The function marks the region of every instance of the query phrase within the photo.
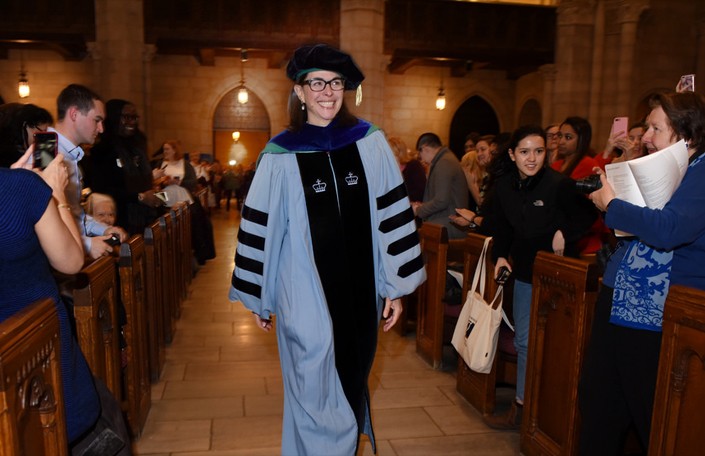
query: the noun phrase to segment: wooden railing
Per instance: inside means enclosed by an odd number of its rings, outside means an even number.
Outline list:
[[[135,235],[119,247],[119,257],[103,257],[88,265],[73,278],[74,313],[79,344],[94,375],[102,379],[126,412],[129,428],[136,439],[141,433],[151,405],[151,382],[158,381],[164,365],[164,346],[173,340],[175,323],[180,314],[181,303],[188,293],[187,285],[190,280],[192,255],[191,248],[190,212],[187,208],[171,211],[147,227],[144,235]],[[121,342],[124,346],[124,357],[121,357]],[[124,312],[123,322],[118,316]]]
[[[145,248],[143,235],[135,235],[120,246],[119,267],[120,286],[122,301],[126,316],[126,323],[123,328],[123,332],[126,346],[126,365],[123,370],[123,382],[125,386],[123,408],[127,412],[128,420],[133,436],[139,436],[146,420],[151,404],[151,388],[149,370],[149,354],[147,321],[146,296]]]

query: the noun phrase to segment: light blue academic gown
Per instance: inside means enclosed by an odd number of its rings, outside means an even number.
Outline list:
[[[311,141],[295,138],[288,131],[274,138],[262,154],[245,203],[240,229],[230,299],[241,301],[248,309],[264,318],[276,313],[276,326],[284,388],[284,405],[282,453],[286,455],[354,455],[360,433],[366,433],[374,445],[366,383],[376,344],[376,332],[384,305],[384,297],[395,299],[412,293],[426,278],[413,215],[398,166],[382,132],[369,124],[362,122],[343,135],[328,128],[306,126]],[[371,305],[374,333],[370,335],[372,349],[363,376],[365,398],[361,407],[363,416],[353,410],[344,390],[336,364],[334,324],[326,294],[322,277],[332,275],[328,267],[321,275],[317,266],[326,252],[314,251],[316,227],[310,224],[312,198],[326,194],[337,197],[339,206],[344,189],[367,183],[369,224],[370,275],[374,294]],[[306,171],[308,165],[301,165],[301,154],[312,154],[317,151],[340,150],[340,146],[346,146],[342,153],[358,154],[364,171],[344,171],[344,179],[329,176],[320,178]],[[342,279],[353,287],[365,278],[341,268]],[[313,175],[313,184],[303,183]],[[343,321],[338,328],[349,329]],[[334,257],[340,252],[327,252]]]

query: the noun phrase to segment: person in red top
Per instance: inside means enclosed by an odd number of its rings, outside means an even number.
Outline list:
[[[558,151],[561,158],[550,164],[553,169],[576,180],[582,179],[595,174],[592,169],[601,165],[589,153],[592,131],[590,123],[582,117],[573,116],[565,119],[560,125]],[[603,241],[603,235],[608,232],[601,215],[592,226],[588,235],[580,241],[579,246],[581,254],[593,254],[601,249]]]
[[[599,164],[589,155],[589,151],[592,131],[590,123],[584,118],[575,116],[566,118],[560,126],[558,151],[560,158],[552,163],[551,167],[555,170],[576,180],[595,174],[592,169]]]

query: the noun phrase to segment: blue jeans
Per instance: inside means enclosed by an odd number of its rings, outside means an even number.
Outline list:
[[[514,344],[517,354],[517,372],[516,399],[523,404],[526,375],[528,344],[532,295],[532,284],[516,280],[514,283],[513,308],[513,313],[515,333]]]

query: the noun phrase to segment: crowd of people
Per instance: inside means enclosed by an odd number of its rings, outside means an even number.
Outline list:
[[[0,322],[42,298],[50,297],[55,301],[60,327],[62,385],[69,445],[72,455],[131,455],[130,435],[125,424],[121,406],[103,383],[92,375],[76,340],[72,315],[73,294],[71,276],[91,261],[114,253],[116,244],[127,240],[129,236],[143,233],[146,227],[176,204],[189,204],[191,208],[194,260],[201,264],[215,256],[212,228],[207,214],[193,194],[199,185],[191,165],[182,161],[180,173],[178,167],[178,142],[166,141],[164,163],[153,170],[146,151],[146,136],[139,130],[137,108],[130,101],[114,99],[104,103],[100,96],[85,86],[72,84],[62,90],[57,98],[57,120],[44,108],[31,104],[10,103],[0,106],[0,198],[3,215],[0,225]],[[35,136],[38,132],[54,138],[55,158],[43,169],[35,158]],[[125,323],[124,307],[118,304],[118,318],[121,325]]]
[[[0,225],[0,321],[45,295],[56,299],[61,328],[61,354],[69,440],[73,449],[91,444],[98,423],[117,429],[128,443],[123,424],[106,416],[116,407],[100,382],[93,378],[71,333],[70,315],[52,271],[75,274],[86,262],[114,252],[107,240],[140,233],[167,209],[183,203],[191,205],[195,261],[201,264],[215,256],[212,226],[195,192],[207,187],[213,208],[225,197],[227,212],[234,196],[242,214],[229,299],[240,301],[254,314],[255,324],[266,332],[276,328],[284,383],[283,447],[301,454],[355,454],[362,433],[374,443],[367,381],[374,358],[380,319],[385,332],[396,323],[402,310],[400,298],[413,292],[426,278],[416,229],[423,222],[442,224],[452,239],[463,239],[470,229],[492,237],[495,274],[506,267],[514,278],[512,305],[517,356],[516,397],[507,413],[484,418],[490,427],[516,430],[521,423],[528,350],[533,264],[539,250],[574,257],[596,254],[604,271],[579,391],[581,455],[618,454],[629,427],[635,428],[644,448],[648,446],[665,301],[670,284],[681,284],[704,290],[705,218],[700,175],[705,173],[705,98],[694,93],[660,93],[651,97],[648,117],[611,134],[601,152],[592,147],[592,128],[587,119],[574,115],[549,126],[524,125],[509,133],[467,135],[462,156],[455,155],[433,131],[420,134],[412,151],[399,137],[387,136],[376,126],[353,115],[346,106],[343,91],[357,89],[365,77],[350,55],[324,44],[298,48],[286,69],[293,84],[289,100],[289,127],[269,141],[254,167],[223,167],[194,153],[186,155],[179,140],[167,139],[150,159],[135,104],[116,98],[105,102],[89,88],[72,83],[57,96],[57,121],[42,107],[14,103],[0,106],[0,205],[3,215]],[[605,176],[605,166],[653,154],[683,139],[689,158],[684,178],[669,201],[661,209],[636,206],[619,197]],[[59,153],[46,169],[32,172],[33,134],[46,131],[56,133]],[[599,185],[585,187],[584,179],[599,180]],[[615,238],[614,230],[629,232],[630,236]],[[85,202],[86,186],[92,191]]]

